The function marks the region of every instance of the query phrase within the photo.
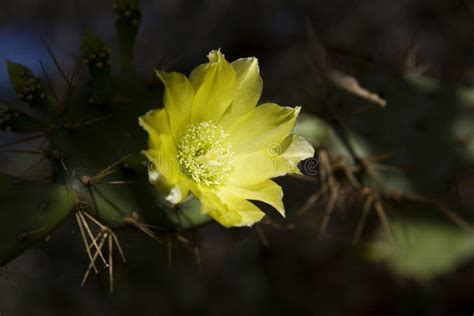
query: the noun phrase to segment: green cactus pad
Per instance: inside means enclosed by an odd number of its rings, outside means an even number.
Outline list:
[[[20,133],[33,133],[40,132],[45,133],[48,129],[48,124],[30,116],[16,109],[9,106],[0,104],[0,130],[11,132]]]
[[[65,218],[73,212],[75,201],[74,195],[64,185],[56,184],[49,184],[29,181],[0,174],[0,199],[2,202],[2,220],[0,223],[0,239],[2,242],[0,249],[0,266],[5,264],[26,249],[50,235],[59,224],[63,222]]]

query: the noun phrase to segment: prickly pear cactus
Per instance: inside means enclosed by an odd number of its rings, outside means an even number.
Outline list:
[[[327,54],[309,27],[310,60],[317,76],[322,84],[318,95],[312,95],[310,101],[317,104],[313,109],[314,116],[303,116],[296,132],[310,140],[318,148],[320,185],[303,209],[309,209],[318,199],[325,199],[326,205],[321,223],[321,232],[331,228],[329,218],[338,208],[347,197],[349,192],[357,197],[354,210],[359,218],[354,231],[354,244],[369,235],[368,220],[370,214],[377,216],[380,223],[380,231],[367,238],[378,240],[375,246],[369,245],[370,259],[384,260],[397,274],[418,279],[428,279],[450,271],[467,259],[472,258],[472,251],[467,250],[473,238],[472,229],[473,209],[462,203],[458,193],[458,184],[466,177],[474,164],[473,146],[474,132],[473,87],[444,82],[418,72],[415,66],[404,69],[398,74],[368,74],[359,76],[359,80],[385,98],[367,90],[353,77],[334,69],[328,61]]]
[[[90,77],[85,85],[78,84],[75,77],[65,77],[66,91],[64,98],[59,98],[49,86],[43,83],[25,66],[7,61],[9,76],[18,100],[27,104],[27,111],[21,112],[19,108],[4,105],[0,106],[0,129],[22,135],[24,139],[43,138],[43,145],[33,153],[50,162],[52,182],[48,183],[30,181],[16,175],[0,175],[0,200],[3,217],[0,226],[0,265],[6,264],[17,255],[38,241],[47,238],[68,216],[76,216],[93,267],[98,255],[106,238],[120,248],[114,230],[131,226],[151,236],[155,233],[149,227],[157,228],[162,232],[171,232],[195,227],[209,221],[209,217],[199,212],[199,204],[195,199],[176,207],[167,203],[149,183],[146,159],[139,152],[146,147],[146,136],[138,124],[138,117],[161,103],[162,91],[152,82],[148,82],[134,73],[132,66],[133,48],[141,17],[139,0],[118,0],[115,7],[117,29],[120,52],[120,75],[115,75],[114,67],[110,63],[110,51],[104,42],[90,33],[86,33],[81,48],[81,62],[88,68]],[[98,233],[90,228],[96,224],[101,229]],[[92,244],[97,251],[91,251]]]
[[[0,196],[2,203],[3,224],[0,233],[0,237],[2,241],[0,265],[7,263],[10,259],[29,247],[35,242],[47,237],[71,212],[74,207],[75,198],[71,191],[65,186],[61,184],[47,184],[29,181],[22,179],[4,175],[0,175],[0,179],[1,187]]]
[[[90,264],[84,279],[96,266],[100,258],[113,274],[112,252],[114,248],[124,257],[115,231],[124,228],[132,228],[151,237],[157,234],[192,229],[209,221],[209,217],[200,211],[200,204],[195,198],[177,206],[170,205],[149,182],[147,159],[140,153],[146,146],[147,136],[138,123],[138,118],[162,102],[161,85],[140,77],[133,69],[133,50],[142,17],[139,0],[116,0],[115,11],[120,64],[118,70],[110,62],[111,52],[103,41],[91,33],[86,33],[80,49],[80,66],[88,69],[89,79],[84,85],[73,75],[68,78],[60,68],[66,87],[64,96],[58,96],[47,82],[42,82],[25,66],[7,60],[10,81],[18,99],[24,106],[0,105],[0,130],[20,135],[17,143],[0,144],[0,148],[13,152],[34,154],[49,162],[51,173],[48,183],[29,180],[27,170],[19,174],[0,174],[0,199],[2,214],[0,225],[0,267],[40,240],[47,239],[68,216],[76,218]],[[434,240],[440,226],[424,227],[427,222],[440,220],[432,214],[441,213],[463,228],[471,228],[465,218],[472,217],[472,210],[451,210],[442,199],[446,184],[474,163],[473,89],[446,86],[425,76],[383,76],[362,78],[371,88],[383,93],[384,98],[363,88],[355,78],[332,68],[322,45],[309,45],[320,86],[310,100],[302,100],[301,105],[313,106],[313,116],[302,117],[295,132],[310,140],[317,149],[317,160],[311,159],[303,165],[312,183],[317,183],[314,193],[301,208],[301,212],[312,208],[318,200],[325,199],[319,231],[321,238],[330,230],[330,218],[337,207],[347,207],[345,192],[358,193],[360,217],[354,230],[354,242],[359,241],[368,229],[364,229],[369,213],[376,213],[388,240],[377,252],[408,275],[428,270],[436,274],[453,266],[445,261],[438,266],[430,266],[416,256],[406,264],[394,250],[404,246],[393,242],[403,232],[397,219],[391,224],[390,215],[401,213],[416,224],[408,226],[420,234],[419,240]],[[27,152],[14,149],[15,144],[32,139],[41,140],[41,147]],[[471,255],[464,247],[458,252],[452,251],[453,263]],[[472,243],[472,232],[467,230],[457,236],[465,241],[468,248]],[[420,229],[417,224],[418,216],[424,217]],[[427,249],[439,253],[437,247]],[[313,85],[315,77],[307,81]],[[318,41],[310,36],[313,44]],[[451,233],[451,228],[442,231]]]

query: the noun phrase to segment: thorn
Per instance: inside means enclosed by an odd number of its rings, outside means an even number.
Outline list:
[[[395,152],[386,152],[388,153],[378,154],[380,155],[370,156],[368,159],[369,161],[374,162],[378,162],[386,160],[392,158],[395,154]]]
[[[42,39],[43,43],[43,44],[47,50],[48,53],[55,66],[60,74],[68,85],[70,84],[69,80],[59,63],[50,46],[46,43],[45,39]]]
[[[354,177],[354,173],[349,167],[345,166],[343,169],[344,173],[351,184],[354,188],[359,189],[361,186],[359,182],[355,176]]]
[[[167,239],[167,250],[168,262],[168,266],[171,270],[172,266],[172,241],[170,236],[168,236]]]
[[[86,236],[84,230],[84,228],[78,213],[75,214],[77,223],[79,227],[80,231],[86,251],[90,261],[91,267],[93,267],[96,274],[97,273],[98,273],[97,267],[95,266],[93,258],[89,248]]]
[[[126,260],[123,250],[115,233],[112,232],[111,235],[113,238],[119,252],[119,253],[121,256],[123,262],[126,262]]]
[[[19,240],[23,240],[27,238],[28,236],[33,235],[40,232],[45,230],[45,228],[43,227],[32,231],[26,232],[21,232],[17,234],[17,239]]]
[[[382,203],[379,198],[375,199],[374,207],[385,230],[390,239],[393,239],[393,233],[385,210]]]
[[[368,111],[369,110],[370,110],[374,107],[367,105],[366,106],[362,106],[353,110],[351,113],[354,115],[357,115]]]
[[[64,162],[64,160],[60,159],[59,161],[61,165],[65,171],[68,175],[71,175],[70,170],[69,170]]]
[[[26,174],[32,170],[40,164],[47,158],[45,157],[43,157],[41,158],[35,162],[30,166],[25,169],[19,173],[16,177],[22,177]]]
[[[58,104],[60,103],[59,99],[52,84],[52,82],[49,76],[46,71],[46,69],[41,61],[40,62],[40,66],[42,70],[44,76],[47,82],[48,86],[48,87],[52,93],[54,98]]]
[[[426,204],[430,204],[437,208],[448,218],[454,223],[460,227],[467,230],[472,229],[472,225],[460,216],[454,211],[445,206],[444,204],[439,201],[435,199],[418,194],[410,192],[406,192],[404,193],[400,193],[403,198],[413,201]]]
[[[140,222],[139,221],[138,215],[136,212],[132,212],[131,215],[125,216],[123,219],[123,223],[127,225],[131,225],[133,226],[146,235],[156,240],[157,240],[155,236],[153,231],[147,227],[152,227],[153,229],[153,226],[144,224]]]
[[[195,246],[193,249],[193,253],[196,259],[196,264],[199,266],[203,265],[202,264],[201,256],[200,254],[200,250],[198,246]]]
[[[135,184],[138,182],[134,181],[113,181],[103,182],[99,181],[94,183],[99,184],[106,184],[113,185],[130,184]]]
[[[177,242],[178,241],[179,241],[184,244],[187,245],[191,244],[190,243],[188,239],[183,236],[179,234],[179,231],[176,235]]]
[[[79,69],[80,61],[76,59],[75,58],[75,62],[73,70],[70,77],[67,81],[66,79],[67,85],[67,89],[66,87],[65,92],[63,97],[63,101],[61,105],[63,111],[65,111],[68,105],[73,103],[69,102],[68,102],[73,94],[75,87],[76,81],[75,83],[78,67]]]
[[[105,116],[93,119],[83,122],[78,123],[71,126],[73,128],[81,127],[82,126],[89,125],[94,123],[99,122],[105,119],[111,118],[112,116],[113,115],[109,115]]]
[[[367,100],[377,105],[382,108],[386,107],[387,102],[377,94],[370,91],[361,86],[356,78],[352,76],[342,72],[338,70],[332,69],[327,74],[328,78],[334,85],[340,89],[353,94],[359,97]]]
[[[48,142],[48,138],[45,137],[42,142],[38,145],[37,149],[41,151],[45,151],[45,148],[44,148]]]
[[[372,167],[377,170],[383,171],[400,172],[404,171],[404,168],[388,165],[373,163],[372,162]]]
[[[101,250],[107,237],[107,233],[103,233],[101,236],[101,240],[99,243],[99,249],[97,249],[90,263],[88,268],[85,273],[81,283],[81,287],[84,286],[85,283],[97,257]]]
[[[82,212],[82,214],[86,216],[97,225],[102,229],[107,229],[107,227],[102,224],[93,217],[86,212]]]
[[[107,176],[107,175],[111,174],[115,172],[116,171],[112,169],[114,168],[124,160],[131,156],[131,154],[129,154],[121,158],[115,162],[111,164],[105,168],[93,177],[92,178],[93,181],[95,181]]]
[[[311,207],[317,203],[323,194],[327,192],[327,187],[325,184],[323,187],[313,193],[304,204],[300,208],[296,213],[296,215],[300,215],[304,213],[310,209]]]
[[[104,257],[102,253],[99,249],[96,239],[93,235],[91,230],[86,220],[85,219],[83,214],[87,214],[88,215],[87,213],[80,211],[78,212],[80,219],[81,217],[82,222],[84,225],[85,229],[93,243],[95,247],[99,253],[99,255],[105,265],[107,266],[107,262]]]
[[[327,204],[325,210],[322,221],[320,226],[319,239],[323,239],[325,233],[331,216],[334,210],[338,195],[339,191],[339,184],[334,184],[334,185],[333,189],[329,190],[331,191],[329,199]]]
[[[333,176],[333,170],[332,165],[330,161],[329,154],[325,151],[327,150],[322,150],[318,153],[318,157],[321,164],[321,171],[320,173],[321,177],[321,181],[326,183],[329,185],[330,189],[334,186],[335,180]]]
[[[261,225],[256,224],[255,227],[255,229],[259,238],[261,242],[265,247],[269,247],[269,242],[260,226]]]
[[[353,245],[356,245],[359,241],[363,231],[367,217],[373,202],[374,198],[371,194],[365,200],[361,216],[358,222],[354,236],[353,241]]]
[[[0,150],[0,152],[9,153],[29,154],[36,155],[44,155],[44,152],[40,151],[26,150],[16,150],[10,149],[12,150]]]
[[[9,147],[15,145],[16,145],[27,142],[33,140],[43,137],[45,136],[41,134],[42,135],[38,135],[34,136],[19,140],[3,144],[0,144],[0,148]]]
[[[9,278],[8,267],[8,265],[6,265],[0,269],[2,269],[2,271],[0,271],[0,276],[4,278],[6,280],[10,279]]]
[[[81,177],[80,178],[80,182],[84,185],[88,187],[92,187],[93,185],[93,181],[91,177],[89,176],[85,176],[85,175]]]
[[[304,181],[312,182],[315,183],[319,183],[320,181],[316,178],[311,176],[305,175],[293,174],[289,174],[288,176]]]
[[[113,293],[114,280],[113,273],[113,242],[112,244],[113,239],[111,235],[109,235],[108,239],[109,257],[108,266],[109,264],[109,279],[110,293]]]

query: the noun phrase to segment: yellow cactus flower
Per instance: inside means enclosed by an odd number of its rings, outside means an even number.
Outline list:
[[[272,206],[285,216],[282,188],[270,179],[290,173],[299,173],[297,165],[301,160],[314,156],[314,148],[303,138],[292,134],[300,108],[282,107],[273,103],[267,103],[257,106],[262,90],[263,83],[256,58],[243,58],[229,63],[220,51],[211,51],[208,56],[209,62],[196,67],[188,77],[179,73],[155,72],[165,86],[164,108],[150,111],[139,119],[140,125],[149,133],[149,148],[144,152],[150,161],[152,167],[149,172],[150,179],[157,187],[165,191],[167,200],[173,203],[182,203],[190,192],[201,202],[203,211],[225,227],[240,226],[250,226],[260,220],[265,214],[249,200],[262,201]]]

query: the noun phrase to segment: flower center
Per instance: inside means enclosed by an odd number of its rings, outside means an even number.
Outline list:
[[[181,170],[195,181],[209,186],[225,184],[226,180],[232,169],[234,158],[234,154],[231,150],[231,146],[224,141],[228,136],[220,125],[216,125],[209,121],[206,121],[190,126],[182,137],[178,146],[178,159]]]

